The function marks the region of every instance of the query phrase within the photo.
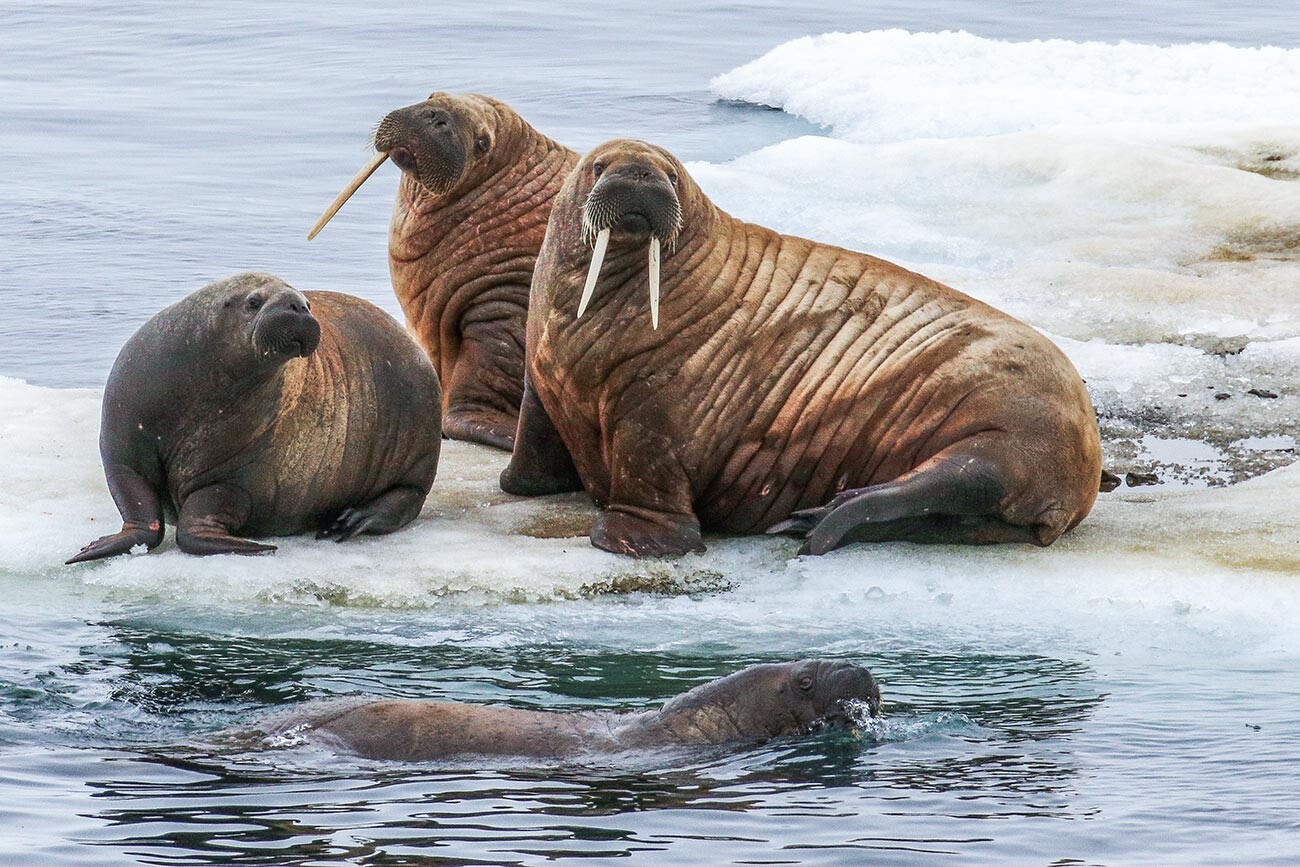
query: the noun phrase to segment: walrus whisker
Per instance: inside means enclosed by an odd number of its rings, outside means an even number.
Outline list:
[[[649,249],[649,291],[652,328],[657,331],[659,318],[660,290],[660,242],[657,236],[651,235]]]
[[[376,154],[369,163],[360,170],[343,190],[333,201],[307,235],[308,240],[313,239],[333,217],[356,191],[388,158],[388,152],[382,152]]]
[[[580,300],[577,312],[577,319],[582,317],[592,296],[607,249],[610,237],[610,228],[604,228],[597,235],[587,278]]]

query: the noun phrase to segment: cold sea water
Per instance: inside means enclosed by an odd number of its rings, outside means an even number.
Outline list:
[[[1300,388],[1300,21],[1291,2],[1223,3],[653,3],[625,9],[606,3],[297,4],[168,2],[0,4],[0,737],[0,865],[527,864],[586,858],[677,864],[1296,864],[1300,859]],[[352,291],[399,314],[388,284],[384,237],[397,169],[385,166],[311,244],[305,230],[366,157],[369,130],[385,112],[437,90],[479,90],[507,100],[541,130],[579,149],[625,134],[672,147],[718,204],[743,218],[883,256],[946,281],[1031,322],[1060,344],[1090,383],[1112,470],[1156,476],[1101,496],[1091,518],[1050,549],[880,546],[800,559],[789,540],[712,538],[709,553],[670,563],[631,563],[592,549],[584,537],[592,512],[579,496],[517,502],[494,487],[503,455],[450,442],[425,514],[402,534],[335,545],[291,538],[270,558],[185,558],[169,540],[158,552],[72,568],[59,565],[83,543],[118,526],[95,449],[101,388],[119,345],[151,313],[210,280],[247,267],[273,271],[300,288]],[[555,710],[640,708],[755,661],[839,657],[869,665],[883,685],[886,715],[856,731],[735,749],[682,750],[550,764],[469,761],[407,766],[357,760],[282,741],[255,752],[218,749],[214,734],[308,700],[363,695],[451,699]]]

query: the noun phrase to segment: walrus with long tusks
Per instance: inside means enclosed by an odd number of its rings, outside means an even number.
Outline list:
[[[1099,430],[1084,384],[1063,353],[1034,329],[947,286],[871,256],[783,234],[735,219],[713,205],[674,156],[650,144],[619,139],[585,155],[557,197],[533,280],[527,336],[527,378],[514,455],[500,482],[508,493],[537,494],[572,489],[579,480],[605,508],[590,533],[596,547],[637,556],[670,556],[703,549],[700,528],[732,533],[787,532],[806,536],[805,552],[822,553],[852,542],[892,540],[951,543],[1031,542],[1046,546],[1085,517],[1097,495],[1100,464]]]
[[[655,710],[626,713],[583,712],[571,713],[543,712],[449,702],[387,700],[289,715],[260,731],[236,733],[234,740],[245,740],[250,733],[272,743],[313,741],[370,759],[423,761],[473,755],[487,755],[549,758],[660,747],[755,742],[830,728],[852,728],[865,713],[875,717],[880,711],[880,691],[869,670],[847,661],[805,660],[800,662],[755,665],[688,691]]]
[[[523,387],[524,336],[530,279],[553,199],[579,155],[541,134],[502,102],[481,95],[436,93],[422,102],[390,112],[377,127],[373,142],[378,153],[334,201],[308,237],[313,237],[352,194],[389,157],[403,170],[390,226],[389,260],[393,286],[409,325],[435,365],[444,386],[443,430],[448,437],[511,449]]]
[[[435,477],[441,444],[439,381],[429,361],[396,321],[368,301],[334,292],[299,292],[270,274],[244,273],[206,286],[155,315],[123,346],[104,393],[100,448],[109,490],[123,518],[122,531],[93,541],[67,562],[74,563],[126,553],[138,545],[152,550],[164,537],[164,517],[175,522],[178,548],[190,554],[260,554],[276,548],[238,536],[280,536],[318,529],[318,537],[342,541],[360,533],[381,534],[397,530],[417,517]]]

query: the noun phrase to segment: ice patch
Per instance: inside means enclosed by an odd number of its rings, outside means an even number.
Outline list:
[[[168,541],[153,553],[67,567],[61,561],[87,541],[121,525],[103,479],[96,446],[99,396],[95,391],[45,389],[0,377],[0,448],[8,458],[0,474],[0,572],[80,581],[118,597],[174,599],[178,592],[211,605],[236,599],[296,604],[426,608],[582,598],[637,590],[691,595],[655,610],[688,614],[691,621],[703,615],[734,642],[753,632],[773,651],[770,625],[815,600],[817,625],[806,621],[792,637],[794,652],[807,652],[813,630],[854,630],[864,610],[879,619],[892,609],[906,612],[903,622],[952,622],[957,607],[986,635],[999,623],[1018,636],[1032,619],[1022,607],[1058,606],[1070,618],[1098,597],[1167,606],[1172,597],[1222,609],[1226,587],[1260,586],[1300,574],[1300,525],[1295,516],[1300,464],[1220,490],[1140,490],[1103,496],[1088,521],[1047,550],[1015,545],[981,549],[905,545],[860,546],[819,558],[797,557],[794,541],[768,537],[708,538],[709,552],[669,562],[633,561],[591,548],[585,533],[595,509],[580,495],[522,500],[500,492],[496,480],[508,456],[476,445],[447,441],[437,481],[420,520],[399,533],[338,544],[301,537],[274,540],[280,551],[267,557],[189,557]],[[1280,616],[1293,617],[1300,601],[1287,588],[1266,607]],[[701,608],[710,593],[726,589],[731,600],[724,611]],[[636,627],[635,608],[623,608],[617,619],[619,631]],[[1027,598],[1021,589],[1026,582],[1047,590]],[[600,614],[582,630],[596,635]]]
[[[1239,480],[1288,463],[1294,455],[1232,445],[1248,438],[1290,436],[1300,421],[1300,188],[1295,183],[1300,142],[1300,50],[1231,47],[1217,44],[1161,46],[1045,41],[1013,43],[948,32],[914,34],[893,30],[799,38],[713,81],[720,97],[777,106],[833,129],[832,137],[804,136],[721,165],[693,164],[692,171],[717,203],[737,215],[778,229],[878,255],[942,280],[1039,327],[1065,350],[1090,385],[1112,469],[1154,471],[1157,463],[1141,448],[1144,435],[1201,440],[1226,453],[1214,482]]]
[[[779,108],[833,128],[838,136],[858,141],[900,141],[924,138],[985,136],[1030,130],[1084,130],[1118,124],[1136,127],[1241,124],[1270,118],[1279,123],[1300,123],[1300,104],[1293,86],[1300,78],[1300,50],[1271,47],[1235,47],[1219,43],[1160,46],[1129,43],[1073,42],[1060,39],[1010,42],[982,38],[963,32],[915,33],[895,29],[862,33],[834,33],[791,40],[760,58],[714,79],[710,86],[720,96]]]

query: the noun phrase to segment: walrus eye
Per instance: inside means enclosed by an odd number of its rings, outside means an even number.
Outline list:
[[[248,298],[247,305],[250,310],[258,310],[263,304],[263,300],[258,297],[255,296]]]
[[[806,691],[810,690],[812,687],[815,679],[810,675],[805,675],[799,680],[798,685],[801,690]]]
[[[491,139],[486,133],[476,138],[475,147],[478,153],[483,154],[489,150],[491,143]]]
[[[669,172],[668,177],[669,181],[673,186],[677,186],[679,182],[679,178],[676,172]]]
[[[593,175],[595,178],[599,178],[605,169],[605,165],[601,162],[596,162],[592,168]]]

